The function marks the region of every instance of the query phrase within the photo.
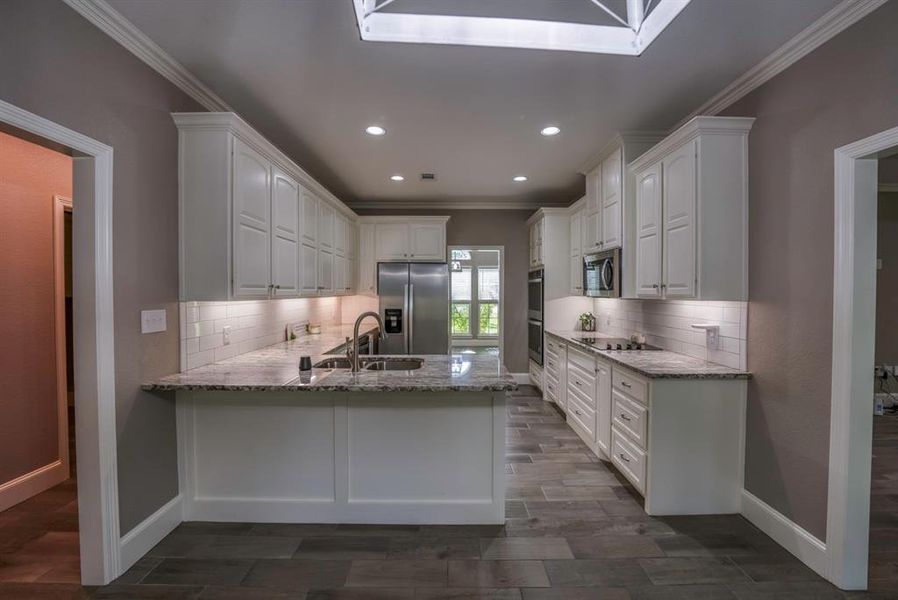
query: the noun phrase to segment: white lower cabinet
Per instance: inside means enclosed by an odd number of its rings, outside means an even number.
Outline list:
[[[543,379],[544,373],[544,368],[532,360],[529,360],[529,376],[531,384],[537,387],[541,392],[544,387]]]
[[[645,510],[650,515],[727,514],[739,512],[742,486],[742,458],[746,381],[734,379],[648,379],[609,359],[551,334],[547,334],[545,368],[542,376],[544,399],[564,406],[568,424],[598,457],[608,459],[645,498]]]

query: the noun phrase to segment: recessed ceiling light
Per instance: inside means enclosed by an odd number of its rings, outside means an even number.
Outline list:
[[[544,136],[552,136],[556,135],[560,133],[560,128],[556,126],[548,126],[543,128],[540,133]]]
[[[383,127],[375,125],[367,127],[365,131],[370,135],[376,136],[380,136],[385,135],[386,131]]]
[[[389,178],[393,181],[399,182],[404,181],[404,177],[401,175],[395,174],[397,175],[393,175]]]
[[[513,177],[513,181],[516,182],[524,182],[528,180],[528,177],[523,175],[518,175]]]

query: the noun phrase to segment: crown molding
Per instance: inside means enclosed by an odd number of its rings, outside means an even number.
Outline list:
[[[523,200],[504,200],[484,201],[460,199],[458,200],[436,200],[432,201],[408,200],[360,201],[348,203],[349,207],[354,210],[466,210],[536,210],[543,207],[567,207],[565,203],[551,203]]]
[[[880,183],[878,186],[878,191],[881,193],[898,193],[898,183]]]
[[[316,180],[286,154],[278,148],[237,114],[233,112],[194,112],[192,113],[171,113],[172,118],[179,130],[202,130],[227,131],[265,155],[284,171],[313,193],[325,199],[341,212],[352,218],[357,216],[347,205]]]
[[[228,104],[128,20],[103,0],[62,0],[68,5],[97,27],[204,107],[211,111],[235,112]]]
[[[662,140],[669,132],[667,131],[624,131],[616,134],[596,153],[594,154],[577,168],[577,172],[582,174],[587,175],[597,167],[613,152],[619,148],[623,148],[630,145],[643,144],[652,145]]]
[[[751,117],[737,117],[697,116],[675,131],[631,163],[630,168],[635,172],[655,162],[683,144],[701,135],[742,135],[747,136],[753,125],[755,119]]]
[[[672,129],[676,130],[697,115],[716,115],[774,77],[811,52],[884,4],[888,0],[844,0],[765,58],[685,118]]]

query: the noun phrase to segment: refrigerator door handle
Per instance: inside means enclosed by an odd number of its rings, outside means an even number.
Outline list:
[[[409,353],[409,344],[410,340],[408,327],[410,320],[409,315],[410,303],[409,284],[404,284],[403,289],[403,353]]]
[[[414,310],[414,284],[408,284],[408,291],[408,348],[407,353],[414,353],[413,338]]]

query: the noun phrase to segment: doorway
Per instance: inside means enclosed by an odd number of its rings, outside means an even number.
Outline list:
[[[898,272],[898,155],[879,158],[877,168],[878,173],[876,294],[875,365],[874,371],[875,385],[873,409],[868,576],[868,591],[875,592],[898,589],[898,369]]]
[[[81,583],[87,585],[105,584],[118,576],[131,564],[122,564],[122,542],[119,530],[115,409],[115,350],[114,346],[112,220],[113,178],[113,149],[105,144],[0,99],[0,131],[70,156],[72,160],[72,197],[77,208],[72,215],[72,307],[74,397],[77,408],[74,428],[77,432],[77,492],[78,552]]]
[[[867,589],[871,542],[871,459],[874,450],[873,421],[874,377],[877,301],[877,222],[879,185],[878,174],[879,160],[898,154],[898,126],[835,150],[835,186],[832,386],[826,534],[824,576],[842,589]]]
[[[74,392],[70,349],[72,304],[71,222],[73,175],[73,161],[70,155],[0,131],[0,308],[0,388],[4,389],[0,403],[0,539],[4,540],[0,579],[6,581],[62,583],[80,583],[77,486],[72,455],[73,442]]]
[[[503,248],[499,246],[451,246],[449,250],[450,258],[451,297],[450,306],[450,325],[452,353],[503,355],[504,313],[504,289]]]

